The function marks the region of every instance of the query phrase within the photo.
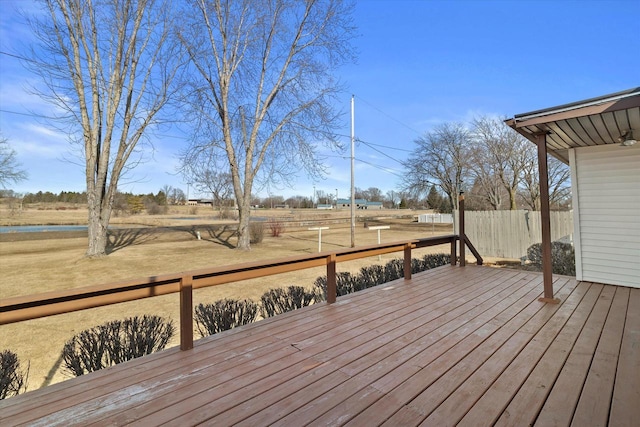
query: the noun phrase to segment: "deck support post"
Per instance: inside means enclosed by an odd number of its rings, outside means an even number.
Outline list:
[[[459,206],[458,210],[459,216],[459,236],[460,258],[460,266],[462,267],[466,266],[466,256],[465,252],[466,240],[465,231],[464,208],[464,195],[462,192],[459,196]]]
[[[331,304],[336,302],[337,294],[337,289],[336,266],[336,254],[332,252],[327,258],[327,280],[326,297],[327,303]]]
[[[404,262],[403,266],[404,274],[404,279],[407,280],[411,280],[412,275],[411,268],[411,251],[412,247],[411,243],[405,243],[404,248]]]
[[[455,266],[457,262],[457,240],[459,239],[453,238],[451,240],[451,245],[450,262],[451,266]]]
[[[538,300],[542,302],[559,303],[559,299],[554,298],[552,271],[551,240],[550,223],[549,189],[548,182],[548,170],[547,155],[546,136],[547,132],[540,132],[536,134],[536,140],[538,159],[539,179],[541,220],[542,242],[541,244],[544,292],[544,296]]]
[[[193,348],[193,296],[192,294],[193,290],[192,286],[193,278],[192,276],[182,276],[180,283],[180,346],[181,350],[189,350]]]

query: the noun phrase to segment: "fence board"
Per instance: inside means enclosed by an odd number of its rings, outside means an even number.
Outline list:
[[[465,234],[483,256],[519,259],[526,257],[527,248],[533,244],[541,242],[541,216],[539,211],[514,210],[516,211],[503,210],[499,211],[465,211]],[[551,212],[551,237],[553,241],[560,240],[568,242],[573,242],[573,223],[572,212]],[[455,222],[455,233],[458,232],[457,211],[454,216]]]

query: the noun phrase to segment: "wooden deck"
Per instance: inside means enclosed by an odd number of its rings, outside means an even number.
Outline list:
[[[0,402],[0,425],[160,425],[271,425],[294,426],[309,425],[398,426],[427,425],[515,425],[637,426],[640,421],[640,290],[582,282],[566,277],[555,277],[556,296],[562,300],[558,305],[540,303],[542,274],[475,266],[459,267],[446,266],[358,293],[339,298],[334,305],[320,304],[200,340],[193,350],[183,351],[175,348]]]

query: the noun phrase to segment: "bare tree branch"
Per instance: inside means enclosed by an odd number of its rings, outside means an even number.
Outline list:
[[[101,256],[106,254],[106,233],[119,180],[123,173],[134,165],[128,160],[145,134],[159,119],[158,114],[171,98],[173,87],[172,83],[179,69],[179,56],[170,37],[173,23],[170,19],[170,3],[152,0],[42,0],[49,17],[31,20],[32,27],[40,42],[44,53],[33,54],[29,65],[45,82],[48,90],[39,92],[42,97],[64,112],[70,141],[83,141],[89,216],[89,244],[86,256]]]
[[[473,163],[476,176],[483,182],[490,194],[496,195],[498,190],[491,185],[499,182],[507,192],[509,196],[509,208],[513,210],[517,209],[516,198],[517,189],[526,165],[527,158],[526,153],[530,148],[531,143],[508,127],[502,119],[485,117],[473,119],[473,136],[475,145],[474,150],[476,158]]]
[[[458,195],[463,189],[463,184],[470,180],[471,152],[471,138],[469,133],[463,125],[458,123],[444,123],[415,141],[417,146],[408,159],[405,176],[404,189],[415,197],[421,194],[426,195],[430,189],[432,184],[437,184],[447,196],[453,210],[458,208]]]
[[[27,179],[27,175],[25,171],[21,169],[20,163],[16,160],[16,152],[10,147],[7,139],[0,136],[0,187],[5,188],[8,183],[17,183],[26,179]]]
[[[318,160],[317,148],[320,143],[339,148],[333,131],[341,123],[331,104],[341,88],[332,75],[339,65],[352,58],[350,42],[352,35],[350,7],[341,0],[314,0],[303,2],[287,0],[192,0],[192,13],[188,15],[179,37],[189,55],[194,72],[189,82],[189,100],[196,124],[191,147],[181,158],[183,166],[202,158],[200,153],[205,153],[219,169],[209,171],[209,176],[230,176],[239,213],[239,249],[249,249],[248,226],[253,187],[256,183],[271,184],[287,183],[303,170],[313,176],[321,175],[324,169]]]

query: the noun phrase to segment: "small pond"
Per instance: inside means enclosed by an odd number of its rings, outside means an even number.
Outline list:
[[[88,226],[78,225],[30,225],[28,226],[0,226],[0,233],[10,233],[33,232],[73,231],[86,231]]]

